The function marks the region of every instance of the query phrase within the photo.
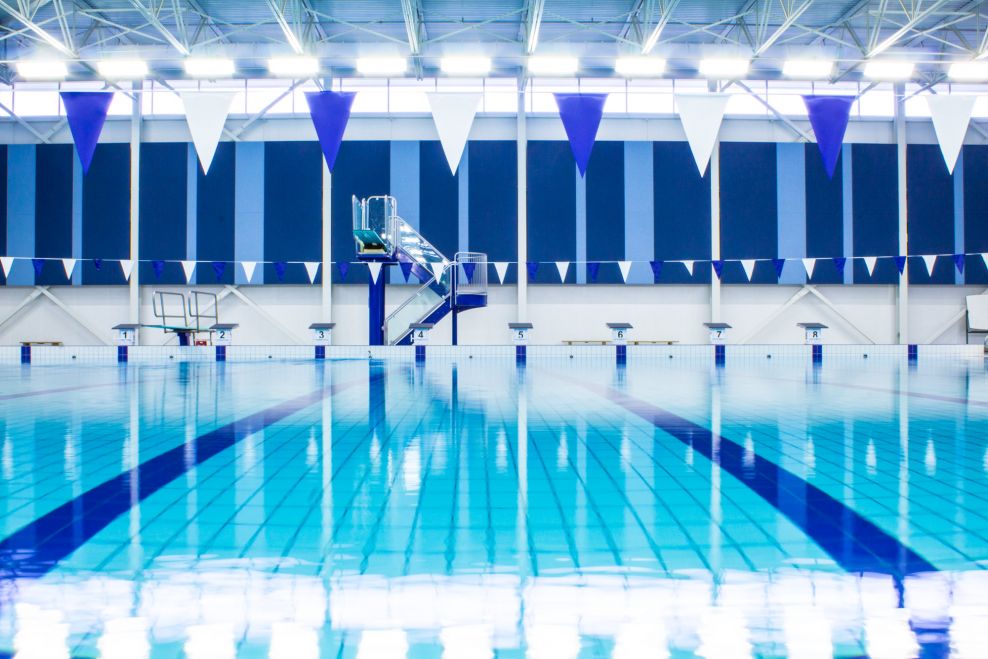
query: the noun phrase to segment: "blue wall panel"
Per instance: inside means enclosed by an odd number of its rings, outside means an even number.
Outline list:
[[[26,257],[14,261],[8,275],[7,283],[11,285],[34,285],[34,272],[29,257],[34,256],[35,243],[36,195],[36,146],[32,144],[12,145],[8,148],[7,212],[7,231],[6,236],[8,255],[18,257]]]
[[[71,258],[73,249],[72,238],[72,206],[74,149],[71,144],[38,145],[36,151],[36,198],[35,205],[36,217],[35,248],[34,253],[37,257],[52,258]],[[58,261],[45,261],[41,275],[35,278],[36,284],[49,285],[69,285],[62,263]]]
[[[935,254],[952,254],[954,247],[954,199],[953,180],[945,165],[939,145],[907,145],[908,243],[908,253],[912,255]],[[914,259],[910,266],[910,283],[954,284],[954,266],[951,259],[942,258],[938,260],[931,278],[920,260]]]
[[[322,229],[322,153],[318,142],[267,142],[265,146],[264,239],[264,255],[266,261],[300,261],[321,262]],[[308,275],[302,263],[288,263],[283,279],[284,283],[309,284]],[[274,266],[270,264],[266,265],[265,282],[279,282]],[[318,274],[315,282],[320,281]]]
[[[448,258],[452,259],[459,248],[459,175],[453,175],[444,155],[440,141],[424,141],[419,143],[419,228],[423,236]],[[401,210],[401,199],[397,201]]]
[[[352,263],[356,260],[352,226],[352,214],[351,197],[355,195],[360,198],[388,194],[390,189],[390,143],[383,141],[344,141],[341,145],[332,177],[332,261],[350,263],[350,270],[345,280],[341,280],[338,268],[334,264],[333,281],[337,283],[368,283],[368,271],[365,266]]]
[[[894,256],[898,250],[898,219],[896,146],[888,144],[855,144],[853,150],[853,243],[855,256]],[[898,273],[892,258],[878,260],[873,276],[869,277],[865,263],[859,259],[854,259],[854,283],[897,283]]]
[[[82,255],[84,259],[128,259],[130,236],[129,208],[130,204],[130,144],[98,144],[91,166],[83,182],[83,209]],[[116,260],[102,263],[102,268],[97,269],[92,261],[82,262],[83,282],[87,284],[122,284],[126,281]]]
[[[707,176],[700,176],[688,144],[684,142],[657,142],[653,145],[654,171],[655,258],[659,260],[680,259],[702,260],[710,258],[711,213],[709,169]],[[678,264],[666,264],[661,272],[660,283],[709,283],[711,274],[708,264],[698,264],[695,269],[695,276],[691,277],[686,269]]]
[[[235,183],[236,169],[235,146],[233,142],[221,142],[218,146],[208,174],[204,174],[196,162],[196,212],[197,216],[196,231],[196,257],[201,260],[228,262],[221,282],[233,284],[236,270],[241,267],[232,263],[235,259]],[[202,271],[197,281],[215,283],[216,279],[211,267],[207,266],[209,271]]]
[[[963,186],[965,250],[969,253],[988,253],[988,191],[988,146],[976,146],[972,145],[963,147],[964,170],[963,175]],[[980,257],[969,258],[965,270],[965,281],[969,284],[988,285],[988,271]]]
[[[833,177],[828,177],[817,144],[805,144],[806,216],[806,256],[821,259],[816,262],[811,283],[817,284],[828,283],[842,283],[843,277],[834,264],[832,258],[843,256],[843,153],[839,158]],[[799,264],[787,264],[786,268],[800,268]]]
[[[7,145],[0,145],[0,254],[7,255]],[[6,284],[6,278],[0,268],[0,284]]]
[[[586,261],[625,261],[625,143],[608,141],[596,143],[586,174]],[[601,283],[623,283],[619,268],[614,262],[601,265],[597,281]],[[637,265],[632,267],[644,268],[648,266]]]
[[[145,143],[141,145],[140,192],[140,260],[160,260],[173,261],[185,259],[187,231],[186,212],[188,148],[186,142],[174,143]],[[186,279],[179,263],[166,263],[160,279],[155,278],[151,263],[141,262],[140,266],[140,281],[151,284],[184,284]]]
[[[770,258],[778,253],[778,202],[776,168],[777,162],[776,143],[720,143],[721,218],[721,259],[749,259]],[[770,262],[764,261],[756,264],[751,283],[776,283],[777,278]],[[740,263],[726,263],[722,278],[723,283],[746,283],[748,280]]]
[[[527,210],[528,225],[528,261],[540,262],[539,270],[531,283],[559,283],[558,271],[549,261],[576,261],[576,191],[575,164],[569,143],[565,141],[529,141],[527,154],[528,188]],[[567,283],[576,283],[575,269],[571,266],[567,275]]]
[[[515,141],[474,141],[469,144],[469,250],[487,253],[490,261],[517,261],[517,150]],[[505,283],[517,282],[513,266],[509,268]],[[496,283],[496,276],[491,268],[491,281]]]

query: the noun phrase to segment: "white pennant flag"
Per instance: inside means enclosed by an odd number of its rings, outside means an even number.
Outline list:
[[[314,283],[315,278],[318,272],[320,264],[319,262],[306,262],[304,263],[310,282],[310,283]]]
[[[727,94],[706,94],[702,95],[676,95],[675,100],[677,112],[681,121],[690,147],[701,176],[706,172],[710,157],[716,144],[717,138],[729,98]]]
[[[976,96],[946,95],[935,95],[931,94],[926,96],[927,101],[935,131],[941,150],[949,172],[952,174],[966,134],[976,99]]]
[[[125,279],[129,281],[132,273],[134,264],[133,260],[120,260],[119,263]]]
[[[376,283],[378,279],[382,266],[381,262],[374,262],[372,261],[367,263],[372,282],[372,283]]]
[[[981,257],[986,267],[987,269],[988,267],[988,253],[981,253]]]
[[[0,258],[0,267],[2,267],[3,273],[5,277],[8,277],[11,268],[14,261],[14,257],[5,256]]]
[[[63,268],[68,279],[71,279],[75,268],[76,267],[77,259],[71,258],[63,258],[62,260]]]
[[[441,280],[444,271],[447,263],[441,262],[431,262],[430,265],[434,277],[437,282]]]
[[[921,257],[926,267],[928,274],[932,275],[935,265],[937,259],[937,255],[924,255]]]
[[[871,256],[869,257],[862,257],[865,263],[869,276],[872,276],[877,261],[877,257]]]
[[[428,93],[427,97],[443,150],[451,170],[455,174],[467,142],[474,119],[482,98],[481,93]]]
[[[182,261],[181,265],[185,275],[186,281],[188,284],[191,280],[196,267],[196,261]]]
[[[632,261],[619,261],[618,263],[619,267],[622,277],[624,283],[628,283],[627,282],[632,264]]]
[[[745,259],[740,261],[747,278],[751,282],[756,261],[753,259]]]
[[[254,273],[257,263],[252,261],[242,261],[241,265],[244,271],[245,276],[247,283],[250,283]]]
[[[560,277],[561,281],[565,283],[566,278],[569,268],[570,262],[566,261],[556,261],[555,264]]]
[[[500,284],[503,284],[506,276],[509,263],[507,262],[494,262],[493,264]]]
[[[694,260],[684,260],[682,262],[689,272],[690,276],[694,276]]]
[[[808,278],[812,278],[814,270],[815,270],[816,258],[802,258],[801,260],[803,264]]]
[[[225,122],[236,92],[209,92],[191,91],[181,93],[185,114],[192,140],[204,173],[208,172],[224,127]]]

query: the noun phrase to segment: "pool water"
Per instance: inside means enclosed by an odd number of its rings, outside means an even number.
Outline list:
[[[796,359],[716,365],[704,360],[615,364],[606,360],[533,360],[524,368],[496,359],[411,363],[355,360],[213,364],[2,366],[0,374],[0,657],[222,658],[395,657],[985,657],[988,638],[988,375],[981,360],[846,359],[815,366]]]

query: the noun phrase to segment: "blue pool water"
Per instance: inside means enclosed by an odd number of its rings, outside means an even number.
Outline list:
[[[409,363],[354,361],[0,367],[0,656],[137,658],[480,657],[985,657],[988,639],[988,376],[981,361],[920,360],[918,365],[893,358],[837,361],[817,367],[797,360],[715,366],[707,361],[614,364],[608,360],[531,361],[526,369],[495,359]]]

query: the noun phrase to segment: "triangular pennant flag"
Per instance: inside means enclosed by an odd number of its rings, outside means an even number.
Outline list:
[[[120,260],[119,263],[125,279],[129,281],[132,273],[134,264],[133,260]]]
[[[534,280],[539,266],[539,262],[527,262],[526,267],[529,280]]]
[[[349,269],[349,262],[338,262],[337,266],[340,273],[341,279],[345,280]]]
[[[305,262],[304,264],[310,283],[314,283],[316,277],[319,269],[320,263],[318,262]]]
[[[410,274],[414,265],[410,262],[401,261],[399,264],[401,272],[406,283],[409,281]]]
[[[926,96],[929,109],[937,138],[946,164],[949,172],[953,173],[969,124],[976,100],[975,96],[931,94]]]
[[[804,95],[803,98],[823,161],[825,169],[829,177],[833,177],[848,123],[851,107],[856,99],[856,96],[826,95]]]
[[[988,253],[981,253],[980,255],[986,268],[988,268]]]
[[[561,280],[561,282],[565,283],[566,278],[570,264],[570,262],[566,261],[556,261],[555,264]]]
[[[443,262],[433,262],[429,264],[434,278],[437,282],[441,280],[447,264]]]
[[[596,282],[597,280],[601,263],[596,261],[592,261],[587,263],[587,271],[591,282]]]
[[[676,108],[700,174],[704,175],[717,138],[729,98],[727,94],[707,94],[703,95],[675,95]]]
[[[723,260],[712,260],[711,265],[718,279],[720,279],[722,275],[723,270],[724,262]]]
[[[451,170],[455,174],[467,142],[474,119],[482,98],[481,93],[427,93],[427,97],[443,151]]]
[[[287,263],[283,261],[275,261],[273,265],[275,272],[278,281],[283,281],[285,276],[287,267]]]
[[[217,282],[221,281],[225,272],[226,266],[226,262],[219,261],[215,261],[211,263],[211,265],[214,271],[215,278]]]
[[[14,257],[5,256],[0,258],[0,267],[2,267],[4,277],[10,276],[9,275],[10,270],[14,261]]]
[[[756,262],[754,259],[745,259],[741,260],[741,264],[747,277],[748,281],[751,281]]]
[[[94,258],[92,262],[92,263],[94,267],[97,271],[101,270],[103,263],[103,259],[101,258]]]
[[[812,278],[815,268],[817,258],[802,258],[801,260],[804,266],[805,271],[808,278]]]
[[[571,147],[581,177],[585,175],[593,147],[602,117],[603,110],[608,94],[554,93],[555,98],[561,119]]]
[[[963,274],[965,262],[965,254],[954,254],[953,259],[956,267],[959,273]]]
[[[374,262],[372,261],[367,263],[368,268],[372,283],[377,283],[378,279],[382,266],[381,262]]]
[[[781,258],[775,258],[777,259],[772,259],[772,263],[775,270],[776,276],[777,278],[781,277],[786,261],[785,259]]]
[[[622,277],[624,283],[628,283],[627,282],[632,264],[632,261],[619,261],[618,264]]]
[[[34,271],[36,277],[40,277],[44,264],[44,260],[37,258],[32,258],[31,260]]]
[[[877,262],[877,257],[870,256],[868,257],[862,257],[868,272],[869,276],[872,276]]]
[[[226,119],[235,96],[235,92],[213,92],[187,91],[180,94],[183,104],[187,123],[203,172],[207,174],[222,134]]]
[[[60,92],[60,96],[66,112],[66,118],[82,166],[83,174],[87,173],[113,97],[113,92],[94,92],[78,91],[76,92]]]
[[[659,260],[649,261],[653,274],[653,282],[657,283],[660,277],[663,265],[663,261]]]
[[[508,262],[494,262],[493,265],[498,278],[499,283],[502,284],[504,283],[508,268],[509,264]]]
[[[936,261],[938,255],[923,255],[921,257],[926,267],[928,274],[932,276]]]
[[[75,268],[76,267],[77,259],[73,258],[65,258],[61,259],[66,276],[69,279],[71,279]]]
[[[847,259],[846,257],[833,257],[833,261],[834,265],[838,272],[838,273],[843,274],[846,265]]]
[[[688,272],[691,277],[694,275],[694,268],[695,260],[685,260],[681,262],[687,268]]]
[[[476,268],[476,262],[466,262],[461,264],[462,265],[466,279],[466,283],[470,283],[473,279]]]
[[[191,282],[192,277],[196,267],[196,261],[181,261],[181,264],[185,277],[187,283]]]
[[[900,275],[902,275],[904,272],[906,261],[906,256],[895,256],[894,259],[897,268]]]
[[[250,283],[256,268],[257,263],[252,261],[243,261],[241,263],[247,283]]]
[[[352,104],[357,92],[344,92],[320,91],[305,93],[311,116],[328,168],[332,173],[339,149],[350,115]]]
[[[154,276],[156,280],[160,278],[164,271],[165,263],[163,260],[152,260],[151,264]]]

